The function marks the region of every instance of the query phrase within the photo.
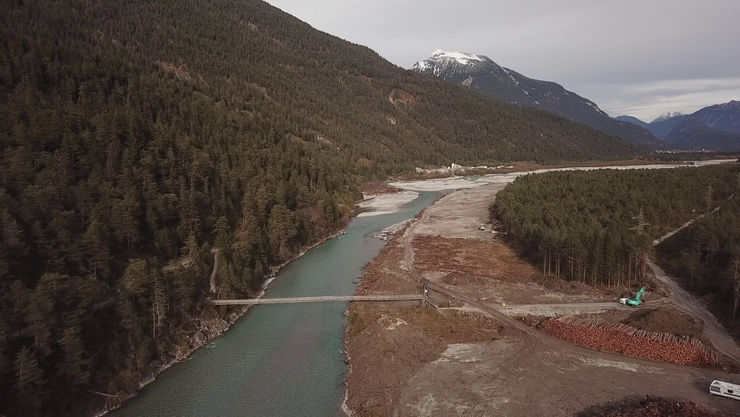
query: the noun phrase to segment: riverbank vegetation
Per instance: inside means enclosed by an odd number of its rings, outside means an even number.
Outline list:
[[[727,200],[738,192],[737,176],[740,169],[734,164],[730,166],[715,166],[661,170],[600,170],[584,172],[555,172],[525,176],[517,179],[497,195],[495,210],[507,234],[507,240],[525,257],[540,267],[544,274],[551,274],[567,280],[575,280],[592,285],[619,286],[642,285],[645,271],[644,256],[652,252],[652,240],[702,213],[733,203]]]

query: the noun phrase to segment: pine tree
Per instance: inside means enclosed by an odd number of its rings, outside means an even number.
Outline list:
[[[32,350],[28,347],[24,346],[17,355],[14,363],[15,375],[15,381],[14,386],[17,396],[17,401],[19,408],[19,415],[33,416],[39,415],[44,408],[47,401],[47,393],[45,390],[47,382],[36,358]]]
[[[109,272],[110,251],[104,233],[104,227],[98,219],[94,219],[88,227],[84,235],[84,242],[89,263],[89,269],[92,274],[97,277],[106,277]]]
[[[125,271],[121,280],[122,286],[129,292],[133,294],[137,297],[140,297],[146,293],[149,287],[150,276],[149,267],[146,261],[139,259],[131,259]]]
[[[82,341],[80,336],[81,330],[80,325],[76,324],[63,331],[59,340],[59,344],[62,352],[62,359],[59,363],[58,370],[59,377],[65,381],[65,387],[70,395],[77,395],[87,385],[90,380],[91,375],[89,369],[90,361],[87,350]]]

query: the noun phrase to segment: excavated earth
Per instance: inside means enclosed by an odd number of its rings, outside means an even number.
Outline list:
[[[666,399],[652,399],[648,397],[642,400],[630,400],[604,406],[600,406],[588,411],[576,414],[576,417],[719,417],[724,415],[718,412],[714,412],[690,402],[683,402]]]
[[[739,402],[708,395],[708,385],[714,378],[740,384],[740,375],[725,372],[720,365],[707,368],[689,367],[589,349],[550,336],[534,328],[551,316],[579,314],[578,319],[625,324],[652,332],[663,332],[705,340],[700,324],[672,308],[668,302],[650,293],[646,309],[623,308],[616,301],[619,290],[600,290],[578,283],[569,283],[544,275],[518,257],[490,231],[489,209],[501,184],[452,192],[422,213],[385,246],[375,260],[366,266],[358,294],[407,294],[421,291],[419,280],[425,278],[449,294],[431,290],[431,296],[441,308],[396,303],[350,304],[345,339],[351,372],[347,380],[347,407],[356,416],[571,416],[575,415],[644,416],[660,415],[695,416],[740,415]],[[671,399],[659,404],[647,403],[626,409],[603,408],[615,404],[632,404],[644,397]],[[675,401],[691,414],[666,414]],[[618,411],[627,414],[597,414]]]

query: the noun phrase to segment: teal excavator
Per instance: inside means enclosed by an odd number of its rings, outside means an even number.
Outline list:
[[[638,306],[644,303],[644,297],[645,287],[642,287],[637,293],[634,298],[630,298],[624,297],[619,299],[620,304],[634,306]]]

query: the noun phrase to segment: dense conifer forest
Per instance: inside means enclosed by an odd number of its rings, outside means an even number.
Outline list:
[[[544,274],[552,274],[567,280],[576,280],[590,285],[627,286],[644,284],[645,265],[644,255],[652,253],[652,240],[693,218],[721,206],[720,215],[713,213],[700,223],[709,222],[716,228],[702,232],[701,244],[693,243],[694,250],[687,251],[682,262],[699,261],[698,250],[705,255],[709,241],[714,254],[723,246],[728,252],[731,246],[740,244],[737,228],[727,232],[733,223],[725,223],[726,231],[719,233],[726,216],[734,217],[739,193],[738,164],[727,166],[714,166],[657,170],[600,170],[584,172],[556,172],[528,175],[517,179],[497,195],[495,209],[507,233],[507,238],[521,254],[539,266]],[[729,255],[714,265],[715,271],[727,265]]]
[[[270,267],[290,259],[302,249],[337,231],[347,220],[352,205],[359,197],[358,180],[384,177],[420,165],[527,160],[545,162],[627,158],[642,155],[643,151],[595,131],[544,112],[518,109],[430,77],[422,77],[393,66],[368,49],[319,32],[263,2],[252,0],[172,1],[75,1],[7,0],[0,3],[0,369],[0,415],[80,415],[102,406],[105,396],[133,393],[144,375],[192,343],[190,337],[202,318],[223,317],[227,311],[205,306],[206,297],[246,297],[258,290]]]
[[[719,210],[699,220],[656,247],[657,256],[662,265],[674,276],[680,279],[684,288],[699,296],[710,296],[708,305],[717,317],[724,318],[727,324],[734,328],[736,336],[740,336],[740,195],[740,173],[734,179],[736,185],[735,194],[728,198]]]

